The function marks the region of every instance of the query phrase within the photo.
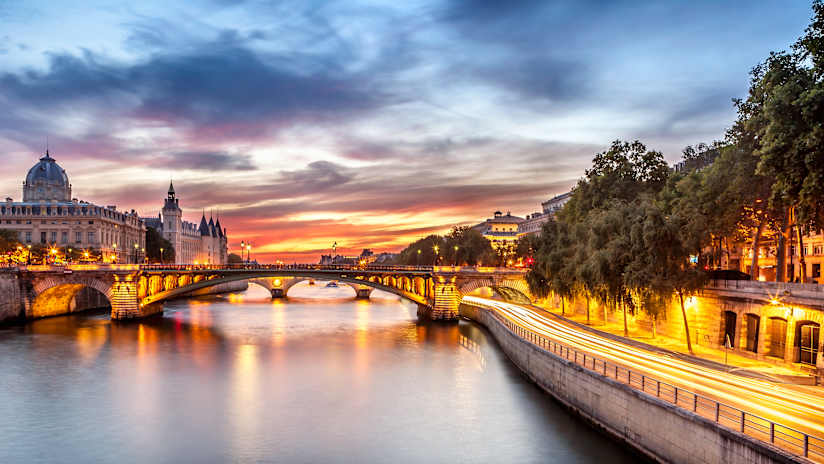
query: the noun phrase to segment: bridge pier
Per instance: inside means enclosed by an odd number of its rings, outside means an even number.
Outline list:
[[[453,281],[446,282],[442,281],[435,283],[433,290],[433,302],[431,306],[427,307],[419,305],[418,314],[420,319],[422,312],[425,318],[433,320],[457,320],[459,317],[459,308],[461,295]]]
[[[356,299],[369,299],[372,291],[374,289],[368,288],[357,288],[356,291]]]
[[[163,302],[158,302],[144,305],[139,302],[137,284],[133,279],[131,275],[123,276],[114,275],[115,281],[111,287],[110,296],[111,308],[112,306],[111,317],[114,320],[128,320],[141,318],[160,313],[163,311]]]
[[[272,288],[271,291],[271,297],[274,299],[280,298],[284,298],[285,297],[285,293],[283,288]]]

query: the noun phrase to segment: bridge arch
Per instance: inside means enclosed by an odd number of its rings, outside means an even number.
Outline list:
[[[78,308],[79,304],[78,298],[85,289],[90,289],[94,291],[86,297],[90,300],[95,297],[100,300],[97,294],[101,295],[107,305],[111,306],[112,296],[112,284],[92,277],[77,277],[56,279],[50,278],[39,280],[33,284],[33,297],[28,316],[34,318],[62,315],[85,309],[90,309],[92,306]]]
[[[460,285],[458,289],[462,297],[474,293],[482,292],[486,290],[491,293],[485,296],[498,296],[510,302],[528,304],[532,302],[532,296],[527,283],[522,280],[514,280],[508,279],[496,281],[496,279],[476,279],[470,280]]]
[[[244,280],[263,286],[271,291],[275,286],[268,287],[264,281],[276,278],[268,275],[259,275],[237,274],[239,275],[216,276],[183,286],[170,288],[166,287],[163,291],[146,296],[141,303],[142,306],[158,303],[181,296],[196,290],[235,281]],[[427,299],[423,294],[419,295],[401,288],[399,284],[400,280],[390,276],[383,280],[391,285],[352,276],[335,276],[333,280],[350,285],[357,291],[358,286],[365,286],[395,294],[413,302],[420,304],[427,305]],[[330,280],[330,276],[307,274],[303,276],[298,275],[285,277],[284,280],[291,279],[288,286],[284,282],[284,293],[295,284],[302,281],[311,279],[318,280]]]

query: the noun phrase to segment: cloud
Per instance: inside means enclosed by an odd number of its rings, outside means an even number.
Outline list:
[[[183,151],[169,154],[157,157],[153,164],[166,168],[179,169],[188,169],[209,171],[234,170],[240,170],[244,171],[258,169],[252,162],[248,155],[232,154],[225,152],[207,151],[203,152],[193,151]]]

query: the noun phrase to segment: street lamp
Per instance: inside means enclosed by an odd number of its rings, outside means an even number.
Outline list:
[[[71,262],[71,260],[72,248],[68,248],[68,252],[67,261],[70,262]]]
[[[251,245],[249,244],[246,245],[247,255],[247,263],[251,262],[250,261],[250,255]]]
[[[164,263],[163,258],[163,256],[164,248],[161,247],[160,249],[161,259],[160,263],[162,264]]]
[[[459,246],[455,245],[454,247],[455,255],[454,266],[457,266],[458,258],[458,252]]]
[[[27,257],[27,264],[28,266],[31,262],[31,250],[32,246],[30,244],[28,245],[27,246],[28,250]]]
[[[116,256],[117,250],[117,244],[115,243],[112,245],[114,252],[111,257],[112,258],[111,261],[112,263],[116,263],[117,259],[117,254]]]
[[[241,260],[243,263],[244,259],[243,260],[245,245],[245,241],[241,241]]]
[[[435,255],[433,265],[436,265],[437,263],[439,250],[439,246],[438,245],[434,245],[433,248]]]
[[[138,249],[139,247],[137,243],[134,243],[134,263],[136,264],[139,262],[137,261],[138,255]]]

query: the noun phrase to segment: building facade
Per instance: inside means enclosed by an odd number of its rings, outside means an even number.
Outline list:
[[[215,222],[211,216],[208,222],[203,214],[199,225],[183,220],[183,213],[181,208],[172,183],[171,182],[163,207],[157,217],[143,218],[147,226],[156,230],[161,236],[172,244],[175,250],[175,261],[180,264],[226,264],[228,260],[228,240],[227,231],[221,226],[219,219]]]
[[[29,171],[23,184],[23,202],[16,202],[9,197],[0,206],[0,228],[16,231],[20,242],[29,245],[39,244],[65,251],[70,249],[91,251],[105,262],[132,263],[142,262],[145,250],[145,225],[134,210],[127,212],[117,210],[115,206],[100,206],[71,197],[72,190],[67,174],[47,152]]]
[[[509,212],[505,215],[499,211],[495,211],[492,218],[488,218],[484,221],[472,227],[473,230],[476,230],[491,242],[493,248],[497,249],[506,246],[515,245],[519,237],[519,225],[524,222],[524,218],[514,216]]]

